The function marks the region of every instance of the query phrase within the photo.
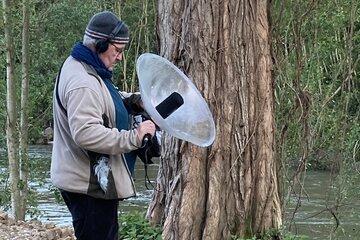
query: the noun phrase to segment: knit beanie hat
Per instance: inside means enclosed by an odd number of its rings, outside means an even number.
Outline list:
[[[122,21],[113,13],[109,11],[104,11],[94,15],[90,20],[87,26],[84,34],[94,39],[108,39],[112,42],[121,44],[125,44],[129,42],[129,37],[128,28],[126,24]],[[122,27],[120,29],[115,35],[116,36],[111,36],[112,33],[118,25]]]

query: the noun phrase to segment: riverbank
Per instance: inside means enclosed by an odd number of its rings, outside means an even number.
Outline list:
[[[39,221],[33,220],[27,222],[21,221],[16,221],[12,218],[6,213],[0,211],[0,239],[3,240],[75,240],[72,229],[70,228],[57,227],[53,224],[44,224]]]

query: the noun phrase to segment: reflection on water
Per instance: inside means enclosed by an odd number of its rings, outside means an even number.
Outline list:
[[[331,208],[334,204],[334,197],[330,193],[332,188],[330,185],[330,175],[328,172],[314,171],[307,173],[305,184],[306,196],[302,198],[301,205],[296,214],[295,213],[294,223],[291,230],[294,233],[308,236],[312,239],[360,239],[360,201],[356,198],[349,198],[345,200],[346,204],[341,205],[337,210],[337,216],[341,224],[335,234],[330,237],[335,225],[335,221],[330,212],[326,210],[326,207]],[[51,190],[51,184],[49,179],[49,175],[51,151],[51,146],[34,146],[30,148],[30,164],[32,164],[31,178],[33,181],[29,185],[40,194],[38,209],[41,213],[39,220],[46,222],[50,222],[60,226],[66,226],[71,225],[71,217],[64,203],[57,203]],[[138,161],[136,165],[135,176],[135,184],[137,191],[137,197],[121,201],[119,209],[122,212],[129,212],[137,210],[145,211],[152,195],[152,190],[146,190],[144,180],[145,174],[142,162]],[[297,200],[295,196],[291,196],[286,206],[285,219],[285,224],[287,227]],[[148,168],[149,179],[154,180],[157,174],[158,165],[154,164]],[[4,155],[0,152],[0,171],[4,171],[5,162],[6,162]]]

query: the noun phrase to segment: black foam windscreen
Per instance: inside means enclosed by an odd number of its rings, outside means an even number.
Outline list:
[[[184,104],[184,100],[182,96],[178,93],[176,92],[174,92],[159,104],[156,107],[156,109],[163,119],[165,119],[175,111],[182,105]]]

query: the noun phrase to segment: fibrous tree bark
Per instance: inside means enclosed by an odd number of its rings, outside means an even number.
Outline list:
[[[217,130],[216,140],[210,148],[202,148],[173,138],[165,133],[162,141],[163,147],[156,187],[147,215],[152,222],[163,224],[163,239],[229,239],[230,235],[249,236],[262,233],[271,228],[280,228],[282,215],[278,191],[274,141],[274,105],[268,12],[269,2],[265,0],[256,1],[232,0],[217,1],[159,0],[157,8],[158,13],[157,26],[160,54],[173,62],[185,72],[194,82],[208,103],[213,113]]]

